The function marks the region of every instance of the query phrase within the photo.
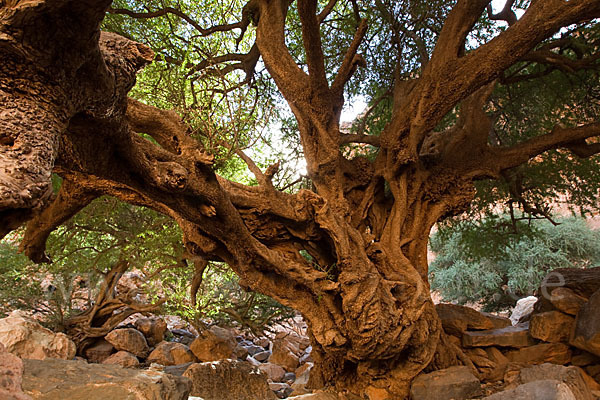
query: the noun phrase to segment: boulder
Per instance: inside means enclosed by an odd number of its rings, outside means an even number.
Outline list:
[[[463,399],[468,399],[479,395],[481,388],[479,380],[475,377],[469,368],[465,366],[457,366],[446,369],[420,375],[413,381],[411,388],[411,399],[416,400],[440,400]]]
[[[554,380],[540,380],[523,384],[513,389],[500,392],[484,398],[484,400],[578,400],[570,389],[569,386],[561,382]]]
[[[170,331],[173,336],[173,337],[172,341],[182,343],[189,346],[194,341],[197,336],[188,330],[184,329],[172,329]]]
[[[139,361],[137,357],[130,353],[125,351],[119,351],[113,354],[104,360],[101,364],[111,364],[118,365],[125,368],[134,368],[139,366]]]
[[[144,317],[136,320],[134,325],[145,337],[147,341],[150,346],[154,346],[164,340],[164,336],[167,329],[167,325],[162,319],[154,317],[155,318],[150,318]]]
[[[100,363],[106,359],[116,351],[113,345],[108,342],[103,338],[84,350],[84,355],[86,359],[90,362],[96,363]]]
[[[70,359],[74,359],[76,352],[76,345],[64,333],[55,333],[43,327],[37,322],[30,318],[20,311],[15,311],[5,318],[0,320],[0,342],[5,346],[7,351],[21,358],[37,359],[42,360],[47,358]]]
[[[190,346],[191,350],[197,358],[199,360],[203,362],[211,361],[215,361],[228,358],[232,355],[237,345],[234,334],[229,330],[216,326],[214,326],[203,332],[194,340]]]
[[[232,355],[236,358],[240,360],[245,360],[246,358],[249,354],[249,348],[246,347],[240,344],[237,344],[236,348],[234,350]]]
[[[578,348],[586,351],[600,357],[600,289],[598,289],[581,308],[576,320],[574,332],[570,344]]]
[[[600,364],[600,357],[584,351],[582,351],[577,354],[573,355],[571,360],[571,364],[577,366],[583,367],[589,365],[596,364]]]
[[[564,313],[575,316],[577,315],[580,309],[587,300],[587,299],[577,294],[572,290],[568,288],[564,287],[557,287],[552,291],[550,296],[548,300],[550,301],[554,308]]]
[[[126,328],[124,329],[116,329],[108,333],[105,337],[106,341],[113,345],[116,350],[129,352],[140,358],[144,358],[148,355],[149,347],[143,334],[138,330],[131,328]]]
[[[206,400],[254,400],[258,399],[269,400],[278,398],[274,394],[270,389],[267,380],[266,375],[262,374],[257,368],[244,361],[228,360],[209,362],[192,364],[185,372],[183,376],[188,377],[192,382],[192,386],[191,395],[200,397]]]
[[[188,363],[197,361],[196,358],[189,348],[189,347],[181,343],[171,342],[165,342],[163,341],[153,350],[147,358],[148,362],[156,363],[167,366],[170,366]]]
[[[288,397],[293,391],[293,389],[286,383],[277,382],[275,383],[269,383],[269,387],[275,394],[277,398],[283,399]]]
[[[265,374],[270,379],[274,382],[283,382],[286,371],[280,366],[276,364],[270,363],[265,363],[258,366],[259,370]]]
[[[548,294],[553,294],[557,288],[562,287],[570,289],[576,294],[587,299],[600,288],[600,269],[599,267],[585,269],[573,268],[562,268],[551,271],[544,279],[538,291],[541,294],[542,298],[549,297]]]
[[[97,400],[116,399],[139,400],[187,400],[190,391],[191,383],[188,379],[148,370],[126,369],[116,365],[90,364],[78,361],[50,360],[24,360],[23,391],[37,400]]]
[[[529,323],[524,323],[517,325],[504,328],[481,331],[468,331],[463,333],[462,340],[462,345],[465,347],[483,347],[490,346],[513,347],[517,348],[522,347],[526,347],[535,344],[535,343],[529,334]]]
[[[533,312],[535,303],[539,300],[534,296],[528,296],[530,297],[523,298],[518,300],[511,314],[510,319],[513,325],[517,325],[520,321],[520,320]]]
[[[254,339],[254,344],[261,347],[265,349],[269,348],[270,344],[271,343],[269,339],[265,337],[260,337],[262,338],[258,338]]]
[[[482,315],[490,320],[493,325],[493,329],[498,329],[507,327],[512,325],[512,321],[508,318],[491,314],[492,313],[481,312],[481,316]]]
[[[269,360],[272,363],[278,364],[290,372],[294,371],[299,365],[299,358],[303,353],[295,342],[287,337],[283,337],[281,338],[276,338],[273,342],[273,349],[272,354]],[[255,358],[260,361],[255,354]]]
[[[318,393],[313,393],[300,395],[291,397],[288,397],[288,400],[339,400],[339,397],[336,395],[331,393],[321,392],[316,392]]]
[[[272,354],[271,351],[266,350],[255,354],[256,355],[252,356],[255,360],[261,362],[265,362],[270,358]]]
[[[172,366],[166,366],[163,368],[163,372],[173,375],[178,376],[182,376],[189,367],[190,366],[194,364],[193,362],[188,362],[190,363],[186,363]]]
[[[464,332],[468,330],[485,330],[494,329],[495,327],[491,320],[479,312],[471,308],[463,306],[451,304],[437,304],[435,307],[445,332],[451,335],[460,336]]]
[[[23,362],[19,357],[7,352],[4,346],[0,342],[0,399],[7,400],[31,400],[31,398],[23,393],[21,387],[23,371]]]
[[[581,371],[578,367],[567,367],[559,365],[549,364],[543,364],[521,369],[519,378],[521,383],[526,383],[548,379],[558,381],[567,385],[577,400],[594,400],[594,397],[586,383]]]
[[[529,329],[530,335],[534,338],[547,342],[557,343],[560,342],[568,342],[570,336],[574,325],[575,320],[573,317],[558,311],[551,311],[537,314],[533,314],[530,321]]]
[[[537,345],[520,348],[521,349],[506,352],[505,355],[511,362],[516,362],[530,364],[541,364],[546,362],[561,365],[569,363],[571,359],[571,349],[567,345],[560,343],[542,343]]]

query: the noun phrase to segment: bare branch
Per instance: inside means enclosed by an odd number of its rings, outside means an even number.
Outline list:
[[[338,96],[342,94],[344,86],[352,76],[356,70],[358,66],[366,66],[365,61],[361,55],[356,53],[363,39],[368,27],[366,19],[362,19],[355,33],[353,40],[345,54],[343,62],[338,71],[335,79],[332,85],[332,91]]]
[[[504,7],[500,12],[496,14],[493,13],[492,5],[488,3],[487,9],[488,17],[492,20],[501,20],[506,22],[510,26],[514,24],[517,20],[517,17],[515,13],[512,9],[512,7],[514,4],[515,0],[507,0]]]
[[[335,6],[338,0],[329,0],[328,4],[326,5],[322,11],[318,14],[317,19],[319,23],[319,24],[323,23],[327,17],[331,12]]]

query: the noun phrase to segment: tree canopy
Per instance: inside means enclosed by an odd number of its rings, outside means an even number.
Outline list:
[[[540,201],[565,196],[584,210],[596,209],[598,135],[598,51],[600,3],[595,0],[509,0],[496,9],[489,0],[425,1],[260,0],[198,3],[179,1],[3,0],[0,4],[0,220],[0,237],[27,222],[21,250],[35,262],[47,261],[46,242],[50,233],[102,194],[172,217],[182,231],[184,251],[192,258],[229,263],[244,287],[266,294],[302,312],[309,324],[316,366],[311,380],[360,394],[383,390],[399,399],[407,395],[408,382],[425,367],[433,369],[460,363],[461,351],[446,340],[428,291],[427,241],[431,227],[441,219],[471,210],[493,210],[498,201],[536,215],[549,214]],[[255,162],[247,149],[269,145],[277,126],[306,164],[307,180],[295,183],[280,162]],[[345,103],[360,98],[369,106],[350,127],[339,124]],[[255,179],[238,182],[231,173],[242,160]],[[53,196],[51,173],[63,178],[59,193]],[[143,67],[138,86],[134,87],[136,76]]]

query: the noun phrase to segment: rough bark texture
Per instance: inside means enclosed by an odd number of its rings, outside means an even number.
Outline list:
[[[507,68],[527,55],[538,43],[569,24],[600,15],[600,3],[594,0],[536,1],[519,21],[489,43],[464,55],[465,38],[489,2],[459,0],[448,17],[431,58],[418,79],[395,82],[393,117],[380,138],[344,137],[339,128],[344,86],[364,60],[356,52],[368,26],[362,21],[331,85],[326,78],[319,26],[328,12],[318,13],[316,0],[297,0],[309,73],[297,66],[285,45],[284,28],[288,0],[250,0],[240,27],[248,26],[250,14],[257,25],[257,48],[264,63],[297,119],[308,172],[315,190],[289,194],[276,190],[270,180],[274,171],[261,172],[250,160],[246,160],[260,185],[248,187],[223,179],[212,172],[212,156],[187,134],[188,129],[176,113],[158,109],[127,98],[137,70],[153,58],[150,49],[113,34],[99,33],[98,26],[111,1],[40,0],[0,2],[0,203],[0,237],[30,219],[22,248],[32,260],[45,261],[44,248],[49,232],[99,195],[112,195],[130,203],[146,206],[173,217],[181,226],[187,251],[201,259],[225,261],[235,270],[244,286],[271,296],[303,313],[310,327],[315,363],[313,382],[360,394],[376,388],[386,390],[392,398],[406,398],[411,380],[428,365],[435,369],[469,361],[442,336],[441,326],[431,300],[427,280],[427,238],[432,225],[445,215],[462,212],[473,198],[473,179],[498,176],[504,171],[552,148],[567,147],[600,133],[599,123],[568,129],[563,127],[510,148],[490,147],[487,140],[491,122],[482,109],[496,79]],[[344,159],[339,143],[368,142],[380,147],[374,163],[364,158]],[[462,101],[461,114],[455,126],[445,132],[431,133],[444,115]],[[59,194],[50,202],[50,173],[54,171],[66,179]],[[315,260],[310,264],[298,251],[305,250]],[[159,146],[137,134],[150,134]]]

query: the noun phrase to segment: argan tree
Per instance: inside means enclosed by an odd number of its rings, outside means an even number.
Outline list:
[[[309,324],[315,362],[313,383],[360,394],[406,398],[410,381],[425,368],[434,369],[460,363],[463,355],[444,336],[428,292],[426,246],[430,229],[441,218],[468,210],[477,180],[500,179],[515,168],[551,150],[569,151],[569,157],[590,157],[600,150],[597,115],[576,112],[578,104],[564,104],[548,117],[555,125],[504,143],[493,135],[498,110],[512,99],[509,94],[493,105],[488,99],[496,91],[555,72],[576,77],[598,67],[598,30],[593,19],[600,17],[598,0],[552,0],[508,1],[502,10],[494,12],[489,0],[428,1],[254,0],[228,7],[217,2],[198,5],[193,12],[161,2],[123,2],[111,9],[111,0],[1,0],[0,11],[0,237],[27,222],[27,229],[21,248],[33,261],[45,261],[45,242],[50,232],[100,195],[108,195],[167,214],[180,225],[186,250],[195,257],[227,262],[245,287],[268,295],[302,312]],[[272,183],[278,164],[263,170],[241,151],[237,151],[255,176],[257,185],[242,185],[215,174],[214,155],[196,128],[178,114],[127,97],[139,70],[154,59],[149,47],[116,34],[99,31],[106,12],[133,19],[168,18],[186,26],[171,38],[206,42],[202,59],[172,60],[199,80],[232,73],[240,85],[253,85],[256,68],[264,68],[292,111],[312,190],[281,191]],[[371,108],[356,131],[340,130],[340,117],[348,87],[355,91],[364,83],[369,90]],[[233,33],[248,49],[219,52],[218,34]],[[54,196],[51,189],[51,172],[64,178],[59,193]],[[201,14],[203,10],[221,11],[228,16],[218,19]],[[367,77],[369,70],[377,72],[379,91]],[[348,151],[347,144],[354,144],[365,153]]]

